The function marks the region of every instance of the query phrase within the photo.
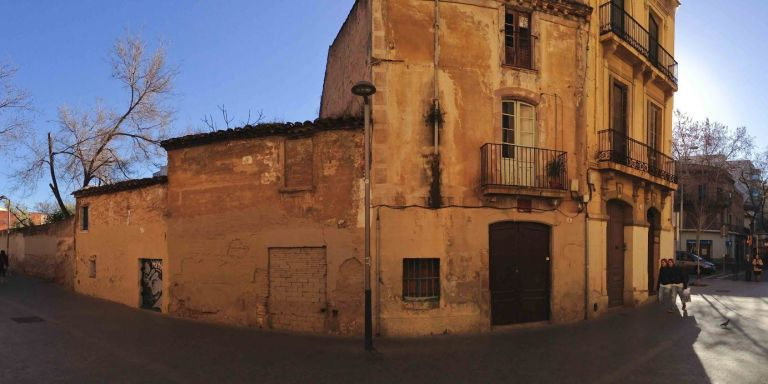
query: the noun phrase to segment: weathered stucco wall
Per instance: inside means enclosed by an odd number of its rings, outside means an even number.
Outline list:
[[[504,66],[504,1],[440,1],[439,64],[437,74],[444,122],[440,130],[440,189],[444,208],[435,211],[417,207],[429,206],[430,184],[434,176],[430,166],[434,140],[433,127],[425,122],[435,90],[434,35],[435,2],[411,0],[373,1],[373,80],[379,91],[373,98],[373,205],[403,207],[397,211],[381,207],[381,331],[384,335],[487,331],[491,329],[491,304],[488,278],[489,224],[505,221],[546,223],[551,229],[551,280],[550,320],[557,323],[575,321],[584,317],[584,220],[567,194],[562,195],[563,204],[556,210],[547,199],[532,198],[533,214],[517,210],[519,199],[531,197],[509,195],[491,196],[481,192],[481,146],[502,141],[501,102],[507,98],[522,100],[536,106],[535,147],[567,152],[569,177],[579,180],[583,192],[584,144],[577,134],[584,106],[587,30],[583,20],[540,12],[533,12],[534,71]],[[427,308],[402,299],[403,258],[440,258],[441,292],[439,306]]]
[[[11,231],[11,246],[9,263],[13,272],[24,275],[52,281],[58,284],[71,289],[73,285],[74,234],[73,229],[74,217],[66,220],[56,223],[15,230]],[[5,248],[5,230],[0,235],[1,250]]]
[[[359,96],[352,95],[351,88],[357,82],[363,80],[371,81],[371,56],[370,52],[371,42],[371,13],[370,0],[357,0],[351,10],[346,20],[329,49],[320,109],[320,118],[351,116],[361,116],[362,104]]]
[[[166,187],[163,183],[141,188],[82,197],[77,198],[77,220],[75,225],[76,247],[75,274],[75,290],[81,293],[121,303],[129,306],[140,307],[142,302],[141,280],[143,270],[142,259],[161,260],[166,277],[169,269],[166,239],[167,228],[165,223],[166,201]],[[167,278],[162,280],[161,312],[167,312],[167,302],[168,282]],[[88,206],[89,223],[87,231],[82,229],[82,210],[83,206]],[[91,272],[95,266],[95,275]]]
[[[298,139],[276,136],[223,142],[169,150],[168,177],[168,244],[172,284],[170,312],[180,316],[239,325],[305,331],[321,331],[339,333],[359,333],[362,325],[362,254],[363,236],[360,206],[362,197],[362,131],[329,131]],[[299,156],[290,148],[302,148],[304,154]],[[317,272],[323,257],[325,272]]]
[[[440,51],[438,76],[440,101],[445,121],[440,131],[441,187],[444,204],[475,205],[482,203],[480,190],[481,146],[486,143],[499,143],[502,139],[501,102],[503,98],[521,99],[536,106],[536,147],[568,152],[569,177],[579,178],[578,160],[583,149],[574,135],[583,94],[585,62],[586,32],[579,21],[534,11],[532,22],[533,34],[538,37],[534,45],[534,70],[523,70],[503,65],[504,2],[452,1],[440,4]],[[383,59],[374,66],[374,82],[380,91],[374,96],[374,181],[377,203],[410,205],[426,203],[431,176],[429,158],[433,151],[433,127],[424,121],[434,95],[434,2],[412,0],[374,2],[374,21],[382,19],[383,30],[374,30],[374,36],[382,35],[382,39],[374,39],[374,56]]]
[[[491,299],[489,287],[489,226],[494,223],[512,220],[541,223],[552,226],[550,264],[551,294],[550,309],[552,323],[574,322],[583,317],[583,254],[583,220],[570,220],[563,215],[549,213],[515,214],[510,210],[449,208],[440,210],[414,209],[404,210],[383,207],[378,210],[381,230],[374,240],[381,249],[379,275],[381,282],[380,330],[383,335],[416,335],[450,333],[483,332],[491,330]],[[402,300],[403,261],[404,257],[411,258],[440,258],[441,299],[436,307]]]

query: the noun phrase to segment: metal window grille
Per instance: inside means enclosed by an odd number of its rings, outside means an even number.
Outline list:
[[[403,299],[438,300],[440,295],[440,260],[435,258],[415,258],[411,259],[403,259]]]

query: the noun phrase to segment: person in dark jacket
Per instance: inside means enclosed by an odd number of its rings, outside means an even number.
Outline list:
[[[6,250],[0,250],[0,283],[4,283],[9,263],[8,257],[5,251]]]
[[[669,283],[671,287],[671,294],[670,307],[667,311],[671,313],[676,311],[676,305],[675,303],[678,296],[680,297],[682,304],[682,309],[686,311],[686,303],[683,294],[683,290],[688,288],[688,274],[681,268],[676,265],[673,259],[669,259],[667,264],[669,269],[668,273]]]
[[[659,273],[657,283],[657,288],[659,302],[666,303],[670,300],[671,293],[669,283],[669,270],[668,266],[667,259],[661,259]]]

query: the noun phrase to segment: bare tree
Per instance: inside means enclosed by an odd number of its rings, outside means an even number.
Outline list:
[[[258,124],[264,121],[264,115],[262,110],[258,111],[255,117],[251,117],[251,110],[249,110],[246,120],[240,120],[238,125],[242,127],[243,126]],[[222,129],[228,129],[233,128],[231,123],[235,120],[234,116],[230,115],[224,104],[217,106],[220,112],[222,121],[224,125]],[[201,120],[210,132],[220,130],[219,125],[211,114],[203,116]]]
[[[59,107],[57,132],[48,132],[46,144],[32,141],[26,145],[33,155],[26,168],[17,173],[17,181],[24,183],[48,173],[50,180],[49,186],[62,212],[67,216],[71,213],[62,198],[63,190],[84,188],[94,184],[104,184],[131,177],[135,167],[157,160],[161,152],[158,143],[166,137],[166,130],[171,120],[173,111],[164,101],[171,93],[176,71],[167,67],[165,50],[162,45],[150,54],[145,43],[140,37],[131,35],[117,41],[111,53],[112,77],[120,83],[126,92],[126,105],[121,108],[109,108],[98,102],[87,110],[72,109],[66,106]]]
[[[766,197],[768,194],[768,147],[764,151],[753,154],[750,159],[734,162],[736,167],[734,174],[745,190],[746,209],[752,212],[749,216],[751,223],[750,227],[753,232],[758,229],[765,230],[766,224],[766,216],[765,212],[766,204]]]
[[[18,87],[13,83],[13,79],[17,72],[17,69],[6,64],[0,63],[0,149],[24,136],[29,125],[27,120],[24,115],[31,110],[31,104],[29,95],[26,91]]]
[[[16,204],[11,209],[11,215],[14,217],[15,221],[12,226],[14,228],[25,228],[34,226],[38,223],[35,223],[32,216],[30,211],[26,207],[22,205]]]
[[[734,181],[732,176],[735,165],[734,160],[750,155],[753,147],[753,139],[747,132],[745,126],[732,129],[723,124],[709,120],[697,121],[680,111],[676,111],[673,129],[673,153],[680,166],[678,171],[680,184],[684,184],[685,191],[684,202],[685,217],[682,221],[692,226],[696,234],[696,253],[700,254],[700,238],[703,230],[719,229],[718,220],[722,223],[726,209],[733,203]]]

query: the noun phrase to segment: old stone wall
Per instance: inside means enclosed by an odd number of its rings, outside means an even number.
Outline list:
[[[168,154],[168,249],[170,260],[171,295],[170,312],[179,316],[247,326],[340,333],[359,333],[362,325],[362,252],[363,236],[361,215],[363,158],[361,131],[326,131],[308,137],[292,138],[273,136],[256,139],[234,140],[170,150]]]
[[[71,289],[73,285],[74,234],[73,229],[74,217],[60,222],[11,231],[9,264],[12,272],[51,281]],[[5,249],[6,241],[6,231],[1,231],[0,236],[1,249]]]
[[[151,306],[154,310],[167,311],[167,293],[169,288],[167,278],[162,279],[162,272],[168,273],[168,265],[165,216],[166,212],[166,187],[163,183],[150,186],[115,192],[77,197],[77,221],[75,225],[76,240],[75,281],[75,290],[81,293],[110,300],[134,307],[140,307],[146,300],[159,301],[160,306]],[[154,271],[146,260],[157,260],[166,270]],[[83,207],[88,207],[88,229],[83,229]],[[152,277],[152,281],[147,284],[144,274]],[[148,290],[154,290],[155,299],[151,299]],[[161,296],[156,297],[159,289]]]
[[[359,96],[352,95],[351,88],[357,82],[363,80],[371,81],[371,56],[370,52],[371,42],[371,9],[370,0],[356,0],[346,20],[329,49],[320,110],[320,117],[360,116],[362,112],[362,103]]]
[[[481,184],[481,146],[502,141],[502,100],[521,100],[535,107],[534,147],[566,152],[569,177],[584,191],[585,154],[579,122],[583,114],[586,61],[587,27],[583,19],[540,11],[532,12],[533,69],[514,68],[504,64],[504,40],[505,2],[485,0],[440,1],[439,63],[435,72],[434,44],[435,2],[412,0],[378,0],[373,3],[373,80],[379,91],[373,98],[373,205],[380,208],[380,291],[379,328],[384,335],[490,331],[491,327],[491,303],[488,277],[489,225],[504,221],[542,223],[551,229],[550,321],[557,323],[576,321],[584,316],[584,222],[569,194],[562,193],[555,208],[549,200],[532,196],[484,194]],[[426,304],[403,299],[403,258],[439,258],[441,290],[438,304]],[[434,148],[434,126],[426,121],[438,85],[443,122],[439,130],[439,177],[432,167]],[[436,179],[444,207],[438,210],[428,210]],[[532,213],[517,208],[531,203]]]

